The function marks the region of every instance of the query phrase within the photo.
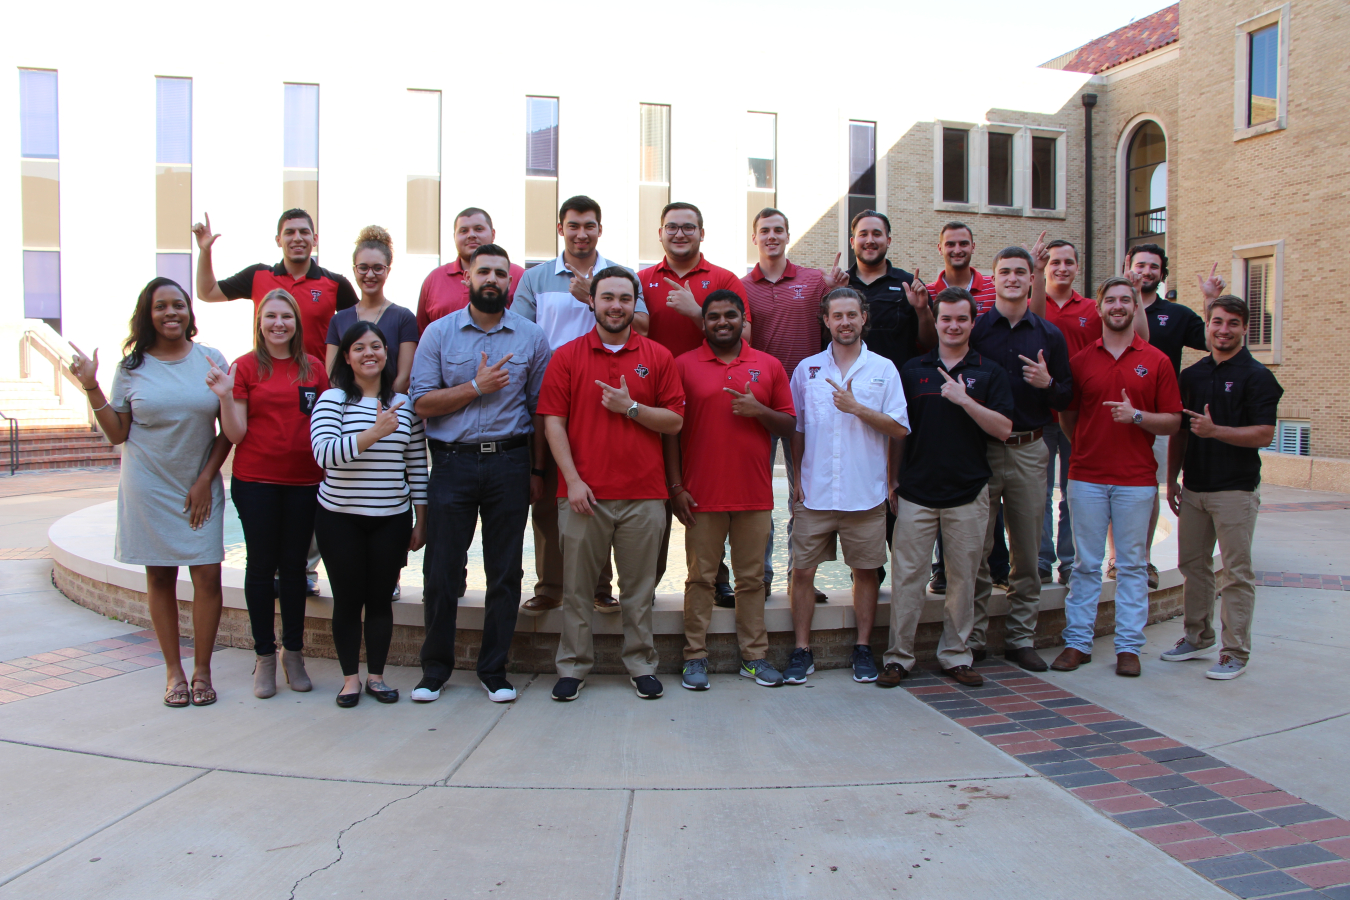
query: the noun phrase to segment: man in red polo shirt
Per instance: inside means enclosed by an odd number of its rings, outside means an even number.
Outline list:
[[[469,259],[476,247],[495,243],[495,232],[490,215],[482,208],[470,207],[458,212],[454,221],[454,240],[458,257],[449,264],[438,267],[427,275],[420,290],[417,312],[418,329],[424,332],[431,322],[467,306],[469,301],[468,274]],[[513,262],[509,271],[508,308],[524,269]]]
[[[206,302],[220,302],[250,297],[256,306],[269,291],[280,288],[286,290],[296,301],[301,313],[301,325],[306,353],[320,360],[326,359],[326,339],[329,323],[336,311],[356,305],[358,297],[347,277],[322,268],[311,258],[317,246],[317,236],[311,215],[301,209],[291,209],[283,213],[278,221],[276,243],[283,251],[283,261],[273,266],[261,263],[250,266],[218,283],[214,274],[212,260],[212,246],[221,235],[212,233],[209,217],[192,227],[199,247],[197,278],[198,298]]]
[[[675,359],[686,398],[686,428],[664,440],[666,472],[674,513],[685,526],[687,573],[684,613],[686,641],[682,686],[693,691],[708,689],[706,636],[714,601],[714,581],[725,542],[730,536],[732,565],[735,573],[737,634],[741,657],[740,674],[766,686],[781,686],[783,676],[766,661],[768,638],[764,623],[765,586],[762,551],[770,538],[774,501],[770,473],[762,463],[770,447],[770,434],[789,440],[797,423],[786,371],[777,360],[742,341],[744,302],[734,291],[718,290],[703,301],[705,344]]]
[[[655,673],[658,660],[651,631],[657,562],[667,495],[661,437],[681,432],[685,399],[673,358],[665,348],[632,330],[639,283],[629,270],[613,265],[594,274],[590,287],[597,328],[555,350],[545,375],[537,411],[545,420],[546,436],[559,471],[559,528],[563,549],[563,623],[556,660],[559,678],[551,694],[556,701],[575,700],[595,660],[591,626],[596,581],[612,549],[621,592],[619,600],[624,634],[623,663],[640,698],[653,700],[663,693]]]
[[[1070,464],[1068,497],[1074,524],[1075,560],[1065,604],[1066,626],[1062,632],[1066,647],[1051,666],[1057,671],[1071,671],[1091,661],[1097,608],[1102,588],[1102,566],[1108,526],[1114,531],[1116,555],[1115,621],[1116,675],[1138,676],[1148,614],[1148,534],[1153,505],[1158,495],[1153,444],[1155,436],[1175,434],[1180,426],[1182,406],[1176,377],[1168,356],[1142,339],[1134,330],[1134,317],[1144,315],[1137,290],[1128,278],[1117,276],[1103,281],[1096,300],[1103,327],[1102,337],[1071,358],[1073,401],[1061,414],[1061,423],[1075,448]]]
[[[667,348],[674,357],[702,345],[702,303],[713,290],[728,289],[745,299],[745,291],[740,279],[729,271],[706,261],[701,252],[701,243],[705,235],[702,214],[694,204],[683,202],[671,202],[663,208],[659,236],[665,252],[662,262],[637,272],[650,318],[647,337]],[[752,314],[747,316],[744,339],[751,340]]]
[[[966,288],[976,300],[978,314],[982,314],[994,305],[996,297],[993,279],[981,274],[971,265],[975,244],[971,227],[961,222],[953,221],[945,224],[940,232],[938,249],[944,263],[944,269],[935,281],[927,286],[930,298],[948,287]]]

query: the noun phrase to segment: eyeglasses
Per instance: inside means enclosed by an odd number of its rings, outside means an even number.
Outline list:
[[[682,233],[686,235],[694,235],[699,229],[698,225],[691,223],[682,224],[668,223],[663,228],[666,235],[673,236]]]
[[[362,275],[370,274],[383,275],[389,270],[390,266],[379,264],[372,265],[364,264],[358,264],[355,268],[358,273]]]

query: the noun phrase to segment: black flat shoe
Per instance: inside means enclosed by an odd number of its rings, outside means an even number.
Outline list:
[[[368,679],[365,686],[365,693],[371,695],[378,701],[382,703],[396,703],[399,699],[399,693],[398,689],[388,689],[382,690],[371,687],[371,683]]]
[[[342,708],[351,708],[357,706],[360,700],[360,688],[357,692],[345,694],[343,693],[336,694],[336,704]]]

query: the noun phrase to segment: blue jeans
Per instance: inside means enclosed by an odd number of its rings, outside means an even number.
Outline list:
[[[1071,448],[1069,439],[1057,423],[1044,426],[1043,440],[1048,449],[1046,502],[1041,545],[1039,553],[1039,569],[1043,572],[1055,572],[1057,558],[1059,568],[1070,568],[1074,561],[1074,551],[1072,521],[1067,497],[1068,471]],[[1055,540],[1055,524],[1053,494],[1056,481],[1055,473],[1057,456],[1059,461],[1059,484],[1061,495],[1059,504],[1058,541]]]
[[[1066,491],[1074,522],[1075,559],[1065,603],[1066,625],[1063,635],[1066,645],[1085,653],[1092,652],[1097,609],[1102,589],[1102,568],[1108,525],[1113,526],[1116,551],[1115,626],[1115,653],[1139,653],[1145,642],[1143,631],[1148,617],[1147,552],[1148,526],[1157,492],[1157,486],[1117,486],[1070,480]]]

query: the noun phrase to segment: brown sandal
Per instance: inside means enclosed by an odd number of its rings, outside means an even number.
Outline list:
[[[203,706],[210,705],[216,702],[217,698],[216,693],[210,683],[202,680],[194,680],[191,695],[191,703],[195,706]],[[203,687],[195,687],[199,684],[206,685]]]
[[[164,705],[171,708],[182,708],[187,707],[190,703],[190,694],[187,681],[177,683],[173,686],[167,689],[163,699]]]

